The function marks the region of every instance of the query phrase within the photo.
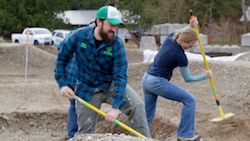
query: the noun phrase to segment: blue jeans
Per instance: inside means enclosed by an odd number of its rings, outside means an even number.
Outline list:
[[[181,114],[181,119],[177,132],[177,136],[182,137],[193,137],[194,135],[195,114],[196,101],[195,97],[182,88],[170,82],[165,78],[151,75],[146,72],[143,77],[142,80],[142,86],[144,95],[145,107],[148,122],[149,128],[155,115],[156,105],[158,96],[161,96],[167,99],[176,101],[184,103]]]
[[[76,111],[75,106],[75,100],[73,99],[74,100],[69,99],[70,101],[70,105],[68,115],[67,125],[68,139],[72,138],[77,131],[78,130],[77,119]]]

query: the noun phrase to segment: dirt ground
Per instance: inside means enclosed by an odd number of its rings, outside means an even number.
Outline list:
[[[0,140],[9,141],[63,141],[67,140],[66,126],[67,114],[69,103],[68,99],[63,97],[59,93],[58,86],[53,76],[54,65],[57,51],[55,47],[41,47],[29,46],[29,58],[27,82],[25,85],[25,46],[17,44],[9,44],[5,43],[0,45]],[[171,82],[176,84],[182,87],[194,95],[197,101],[196,114],[196,126],[195,133],[202,135],[204,141],[250,141],[250,73],[250,65],[248,61],[223,62],[213,61],[208,61],[210,68],[213,72],[213,77],[214,83],[224,114],[231,113],[235,113],[235,116],[220,122],[210,122],[209,120],[219,116],[212,89],[209,80],[197,82],[189,83],[184,82],[178,69],[174,70],[173,76]],[[157,140],[176,141],[176,132],[180,118],[182,104],[161,98],[158,101],[156,114],[151,129],[151,134],[153,139]],[[140,138],[131,136],[126,130],[114,124],[106,123],[102,117],[100,117],[97,130],[95,135],[86,135],[73,138],[72,141],[87,140],[141,140]],[[143,74],[151,63],[140,63],[143,59],[143,52],[135,48],[126,48],[129,63],[128,72],[128,84],[143,98],[140,82]],[[205,68],[203,61],[189,61],[190,70],[192,75],[197,75],[203,72]],[[118,119],[127,125],[127,117],[121,114]],[[111,106],[103,104],[101,110],[107,112]]]

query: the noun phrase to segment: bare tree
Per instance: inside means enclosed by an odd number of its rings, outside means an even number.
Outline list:
[[[242,11],[244,18],[244,33],[247,33],[247,22],[246,11],[245,0],[242,0]]]
[[[209,23],[213,22],[212,21],[213,14],[212,16],[213,4],[214,0],[211,0],[209,12],[210,12]]]
[[[119,6],[119,0],[115,0],[115,6],[118,10]]]

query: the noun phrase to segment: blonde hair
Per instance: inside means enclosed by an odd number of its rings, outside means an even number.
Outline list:
[[[174,37],[173,35],[174,39],[178,39],[183,41],[186,42],[190,42],[196,40],[197,40],[197,35],[194,29],[190,27],[185,28],[183,31],[181,31],[177,30],[174,35]]]

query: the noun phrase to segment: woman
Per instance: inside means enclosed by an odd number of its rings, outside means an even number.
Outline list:
[[[168,99],[184,103],[182,110],[181,116],[181,120],[178,128],[177,135],[178,141],[198,141],[202,136],[194,134],[195,114],[196,101],[195,97],[188,92],[182,88],[168,81],[171,79],[173,69],[179,66],[181,74],[186,82],[191,82],[203,80],[212,76],[211,71],[207,71],[203,74],[196,76],[191,76],[188,66],[188,60],[183,50],[191,48],[197,42],[197,36],[195,30],[190,27],[188,27],[181,31],[177,31],[169,35],[164,42],[161,47],[158,53],[155,57],[153,62],[145,73],[142,79],[142,86],[144,94],[145,107],[149,126],[150,127],[155,114],[156,105],[158,96],[161,96]],[[199,23],[196,18],[189,21],[192,27]]]

